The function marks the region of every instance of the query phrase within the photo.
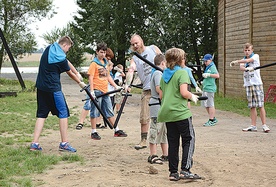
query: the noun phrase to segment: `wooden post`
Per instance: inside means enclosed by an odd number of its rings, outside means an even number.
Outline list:
[[[253,0],[250,0],[249,11],[249,42],[252,43],[253,43]]]
[[[7,52],[9,57],[14,69],[18,79],[23,90],[26,88],[26,87],[23,80],[18,68],[11,52],[6,40],[2,31],[0,27],[0,36],[1,38],[6,51]]]

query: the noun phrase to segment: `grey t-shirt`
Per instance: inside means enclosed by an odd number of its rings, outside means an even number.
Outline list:
[[[159,94],[156,91],[156,86],[158,86],[160,85],[160,81],[162,76],[162,72],[158,70],[155,70],[151,77],[150,82],[151,93],[151,97],[149,102],[150,106],[150,117],[157,117],[158,111],[160,107],[160,104],[157,104],[161,101],[157,98],[159,98]],[[153,104],[155,105],[150,105]]]
[[[151,71],[152,67],[148,64],[142,60],[137,57],[138,56],[133,56],[133,59],[136,65],[137,72],[140,79],[143,85],[143,90],[149,90],[150,88],[150,81]],[[143,51],[140,55],[149,61],[153,63],[156,55],[155,49],[154,45],[150,45],[152,46],[146,46],[145,51]]]

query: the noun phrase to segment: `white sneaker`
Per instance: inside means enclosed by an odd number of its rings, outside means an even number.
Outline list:
[[[263,131],[266,133],[268,133],[270,130],[268,126],[266,125],[262,125]]]
[[[247,128],[241,130],[243,131],[256,132],[257,131],[257,127],[252,125]]]

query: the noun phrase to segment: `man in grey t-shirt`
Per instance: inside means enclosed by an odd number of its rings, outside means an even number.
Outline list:
[[[150,117],[149,116],[149,105],[148,107],[150,96],[151,98],[150,84],[151,66],[146,63],[134,55],[130,62],[130,66],[126,75],[126,82],[129,86],[133,77],[134,70],[137,70],[138,75],[143,85],[143,91],[141,95],[141,110],[140,114],[141,134],[141,140],[139,144],[135,145],[135,149],[139,150],[147,147],[147,137],[149,126]],[[161,53],[160,49],[157,46],[153,45],[149,46],[145,46],[143,41],[141,37],[139,35],[135,34],[133,34],[130,41],[132,51],[134,51],[138,53],[149,61],[153,63],[153,60],[156,55]],[[130,92],[130,88],[126,89]]]

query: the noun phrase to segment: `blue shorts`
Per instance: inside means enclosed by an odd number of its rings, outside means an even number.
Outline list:
[[[84,110],[90,110],[91,109],[91,105],[90,101],[91,101],[89,96],[87,94],[86,97],[85,103],[83,107]]]
[[[108,118],[113,117],[114,115],[113,109],[110,97],[107,95],[105,95],[105,96],[97,98],[97,103],[104,115]],[[90,100],[91,101],[91,105],[90,116],[92,118],[96,118],[100,116],[100,113],[92,101]],[[94,90],[96,96],[102,95],[104,93],[98,90]]]
[[[36,117],[39,118],[47,118],[50,111],[53,114],[51,115],[55,115],[59,118],[67,118],[70,116],[68,107],[64,96],[62,92],[63,91],[51,92],[47,92],[37,89],[37,112]]]

